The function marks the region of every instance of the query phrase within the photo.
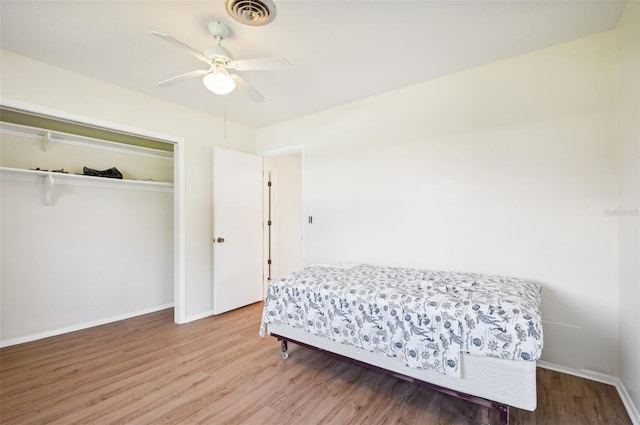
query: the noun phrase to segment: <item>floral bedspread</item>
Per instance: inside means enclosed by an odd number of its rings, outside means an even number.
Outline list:
[[[452,376],[460,376],[460,352],[516,360],[534,361],[540,357],[543,345],[543,336],[540,311],[541,288],[539,284],[521,279],[499,276],[364,265],[349,268],[315,265],[273,281],[269,287],[265,301],[260,332],[263,337],[268,323],[284,323],[304,330],[312,334],[379,353],[403,358],[407,366],[433,370]]]

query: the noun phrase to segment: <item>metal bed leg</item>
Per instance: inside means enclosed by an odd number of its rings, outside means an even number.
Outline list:
[[[499,424],[502,425],[508,425],[509,423],[509,406],[507,405],[500,405],[499,407],[498,405],[499,417]]]
[[[486,406],[482,406],[481,409],[481,425],[490,425],[489,416],[489,407]]]
[[[281,352],[283,360],[288,358],[288,347],[287,340],[282,339],[280,340],[281,346]]]

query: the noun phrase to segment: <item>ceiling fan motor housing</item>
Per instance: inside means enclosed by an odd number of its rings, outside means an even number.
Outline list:
[[[220,59],[225,62],[229,62],[233,60],[233,57],[229,51],[225,48],[221,46],[217,46],[215,47],[209,48],[204,51],[204,55],[209,58],[214,59]]]

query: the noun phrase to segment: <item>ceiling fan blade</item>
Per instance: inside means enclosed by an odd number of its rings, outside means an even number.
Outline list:
[[[159,86],[166,87],[171,86],[182,81],[194,78],[203,76],[210,72],[209,70],[196,70],[162,81],[156,84]]]
[[[197,50],[185,44],[169,35],[157,31],[153,31],[150,33],[160,38],[177,46],[187,50],[198,59],[208,64],[211,64],[211,59],[207,57],[203,54]]]
[[[234,80],[239,91],[248,97],[252,102],[257,103],[261,103],[265,101],[265,97],[254,88],[245,80],[236,74],[231,74],[232,79]]]
[[[232,61],[229,67],[240,71],[257,70],[282,70],[289,69],[291,66],[289,62],[285,59],[269,58],[262,58],[260,59],[252,59],[240,60]]]

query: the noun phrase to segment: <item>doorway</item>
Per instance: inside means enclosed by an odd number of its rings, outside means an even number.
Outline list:
[[[263,263],[264,275],[264,290],[265,294],[269,281],[291,273],[302,268],[304,264],[303,245],[304,234],[303,187],[303,151],[299,148],[284,152],[268,153],[264,155],[264,239],[264,259]]]

